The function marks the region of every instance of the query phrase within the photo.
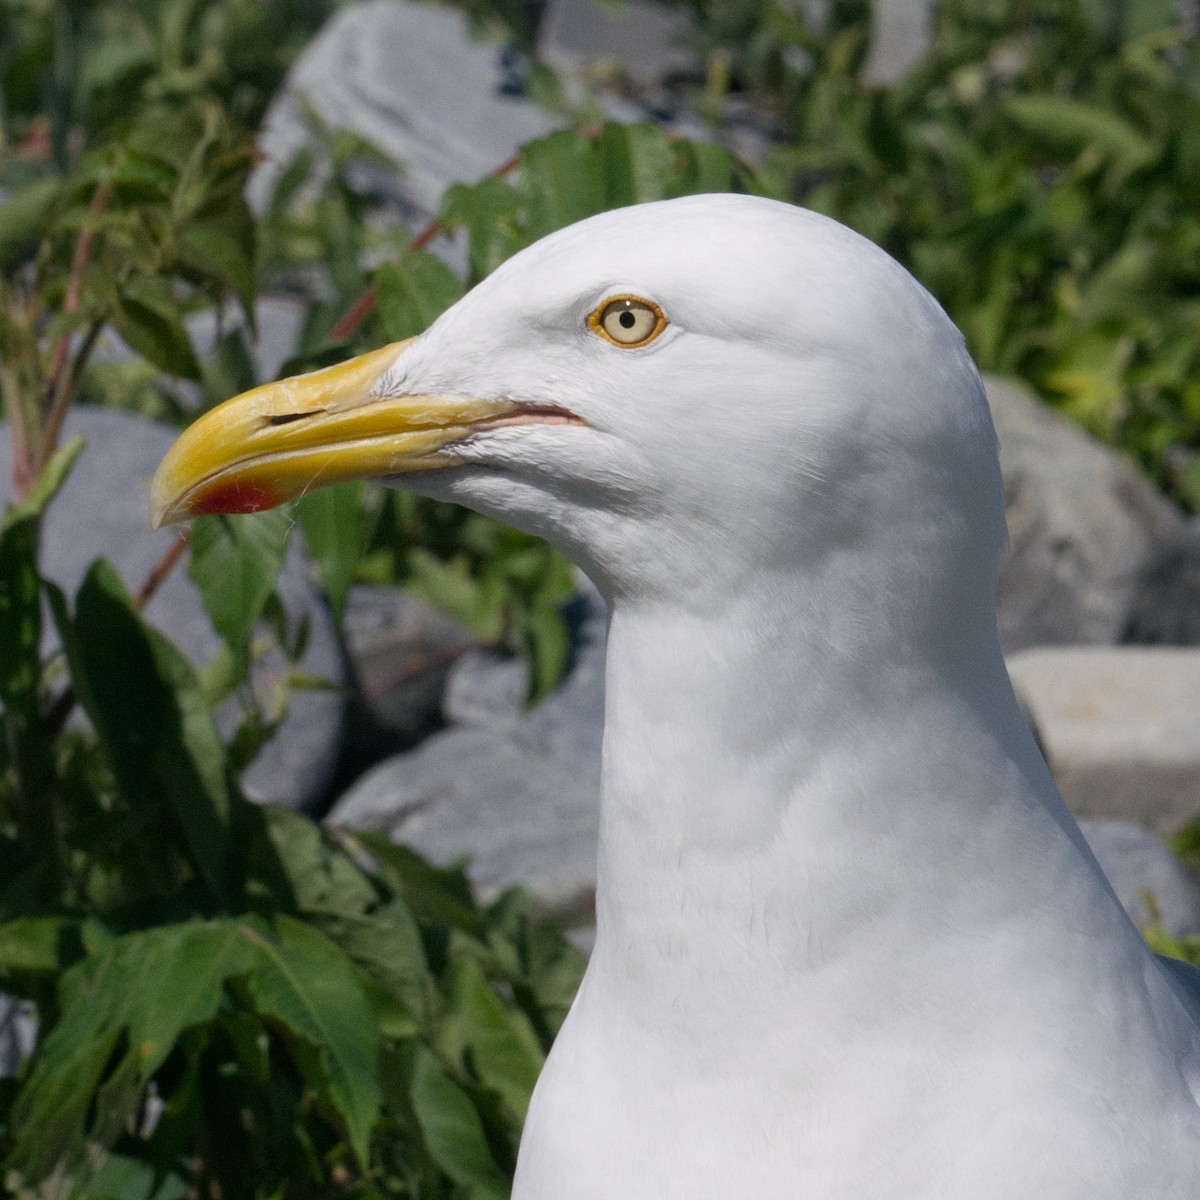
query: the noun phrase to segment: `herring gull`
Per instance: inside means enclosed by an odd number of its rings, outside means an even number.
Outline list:
[[[539,1080],[523,1134],[513,1200],[1196,1200],[1200,1191],[1200,974],[1152,956],[1124,913],[1060,798],[1014,700],[995,631],[995,584],[1006,531],[994,433],[979,379],[958,332],[935,301],[881,249],[829,219],[760,197],[700,196],[607,212],[552,235],[511,259],[416,338],[310,375],[258,388],[204,415],[166,456],[152,487],[154,520],[263,508],[317,486],[367,476],[468,506],[551,540],[586,571],[610,601],[596,942],[583,984]]]

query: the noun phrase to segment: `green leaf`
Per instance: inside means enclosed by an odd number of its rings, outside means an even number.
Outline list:
[[[129,283],[123,290],[116,316],[117,329],[133,349],[155,365],[176,376],[194,380],[201,379],[201,368],[168,287],[164,281],[139,278]]]
[[[61,1017],[40,1045],[12,1113],[16,1144],[9,1164],[29,1181],[38,1182],[58,1167],[70,1172],[82,1161],[90,1141],[107,1147],[121,1134],[145,1086],[186,1030],[214,1019],[228,981],[252,970],[256,951],[244,925],[227,921],[166,926],[119,937],[66,972],[60,988]],[[126,1047],[115,1064],[109,1062],[118,1045]]]
[[[287,893],[286,903],[297,911],[358,916],[377,903],[378,893],[361,869],[345,851],[332,844],[321,827],[303,815],[278,807],[271,806],[256,810],[255,815],[261,822],[266,841],[275,857],[275,869],[282,874]]]
[[[33,256],[44,234],[47,218],[62,193],[62,183],[57,178],[37,180],[0,203],[0,270],[8,271]]]
[[[497,639],[503,631],[506,599],[502,569],[483,570],[473,575],[464,562],[448,563],[422,547],[413,547],[408,556],[409,573],[405,585],[409,591],[428,600],[443,611],[469,626],[480,639],[488,641]]]
[[[382,1098],[379,1076],[380,1032],[352,961],[316,929],[280,915],[271,923],[277,940],[259,940],[259,960],[248,982],[257,1012],[282,1024],[288,1031],[318,1049],[323,1078],[315,1081],[330,1108],[344,1123],[353,1155],[362,1167],[368,1163],[370,1138],[379,1116]]]
[[[406,255],[397,263],[384,265],[376,274],[376,285],[378,289],[378,316],[384,336],[390,341],[397,341],[420,334],[444,311],[460,298],[464,290],[461,281],[441,260],[426,252],[415,252]]]
[[[9,712],[31,723],[37,718],[37,688],[40,677],[40,642],[41,628],[40,587],[36,567],[38,527],[36,518],[28,514],[13,521],[10,513],[0,533],[0,698]]]
[[[676,148],[684,156],[684,168],[677,185],[669,194],[674,195],[729,192],[734,189],[736,174],[735,162],[728,152],[716,144],[701,142],[689,142]]]
[[[490,1152],[479,1116],[467,1094],[447,1076],[428,1049],[419,1045],[414,1048],[411,1095],[414,1112],[429,1154],[450,1179],[459,1184],[480,1189],[485,1196],[505,1200],[509,1194],[509,1183]]]
[[[448,230],[462,226],[467,229],[472,278],[479,279],[488,274],[529,241],[516,223],[521,206],[521,194],[511,185],[499,179],[489,177],[472,186],[454,184],[443,196],[439,212],[439,221]]]
[[[79,456],[85,447],[85,438],[78,436],[54,452],[23,501],[10,511],[10,515],[40,515],[59,492],[65,483]]]
[[[226,779],[224,751],[207,702],[188,663],[170,643],[140,618],[113,567],[102,561],[92,566],[78,592],[75,618],[71,621],[60,593],[51,591],[52,608],[66,651],[75,690],[95,728],[102,751],[124,796],[135,811],[165,811],[178,829],[193,869],[216,898],[228,899],[231,891],[229,821],[231,799]]]
[[[458,867],[443,868],[434,866],[405,846],[394,844],[383,835],[358,833],[349,836],[368,851],[375,862],[379,875],[390,888],[402,896],[419,920],[442,926],[446,925],[473,935],[482,933],[482,919],[473,899],[469,882],[464,872]]]
[[[664,132],[656,126],[649,124],[624,125],[609,123],[603,129],[597,143],[600,156],[600,170],[603,181],[604,208],[615,208],[664,198],[672,194],[679,155]]]
[[[112,1154],[105,1161],[98,1172],[88,1182],[88,1200],[187,1200],[188,1196],[195,1194],[184,1177],[175,1171],[164,1174],[152,1164],[126,1155]]]
[[[409,907],[401,899],[393,899],[368,913],[355,915],[350,914],[309,912],[310,919],[386,992],[403,1000],[410,1017],[427,1023],[432,1005],[432,983],[418,926]]]
[[[296,503],[295,511],[332,609],[340,622],[343,614],[345,603],[366,538],[367,518],[363,500],[364,488],[362,484],[350,483],[309,492]]]
[[[563,131],[524,145],[520,150],[522,183],[529,211],[527,235],[532,240],[600,211],[604,203],[604,193],[596,156],[590,141],[571,131]]]
[[[570,655],[570,642],[567,629],[560,610],[543,604],[532,607],[521,624],[525,651],[530,667],[529,703],[533,704],[549,695],[564,678]]]
[[[264,610],[285,557],[287,538],[293,524],[292,515],[284,508],[232,518],[221,516],[200,518],[193,522],[191,528],[189,574],[198,589],[215,630],[226,642],[237,659],[245,663],[252,628]]]
[[[248,323],[254,328],[254,300],[256,289],[252,257],[253,245],[247,246],[245,240],[216,222],[188,224],[179,234],[176,249],[180,261],[203,275],[216,280],[233,291],[240,301]]]
[[[80,957],[83,951],[78,919],[64,917],[28,917],[0,925],[0,973],[45,974],[63,970]]]
[[[1136,170],[1153,160],[1159,152],[1155,144],[1126,120],[1114,112],[1081,100],[1048,94],[1007,95],[1002,103],[1009,116],[1026,130],[1051,144],[1066,145],[1082,149],[1093,145],[1115,161],[1126,171]]]
[[[523,1122],[536,1080],[545,1060],[536,1035],[517,1010],[505,1005],[487,982],[477,962],[461,958],[454,963],[448,986],[451,1016],[447,1023],[447,1035],[452,1042],[455,1055],[468,1066],[481,1084],[494,1090],[500,1095],[518,1122]]]

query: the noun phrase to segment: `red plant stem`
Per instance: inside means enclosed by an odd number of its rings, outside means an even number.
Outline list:
[[[180,531],[167,550],[153,567],[135,593],[133,599],[135,605],[140,611],[148,604],[181,557],[188,544],[189,538],[186,532]]]
[[[372,283],[345,313],[330,331],[329,340],[335,343],[348,339],[369,315],[374,308],[377,298],[377,287]]]
[[[55,450],[68,407],[74,395],[83,365],[101,329],[98,321],[91,327],[74,359],[70,359],[70,336],[64,333],[59,339],[54,352],[47,410],[40,433],[38,455],[30,470],[30,483],[39,476]],[[97,219],[111,196],[112,184],[106,180],[98,186],[91,199],[74,252],[63,304],[63,313],[70,314],[77,310],[82,286],[82,276],[90,257],[95,235]]]
[[[57,374],[50,404],[42,427],[40,448],[33,470],[33,478],[40,476],[57,446],[62,427],[71,401],[75,394],[83,367],[103,327],[99,320],[90,326],[69,366]]]

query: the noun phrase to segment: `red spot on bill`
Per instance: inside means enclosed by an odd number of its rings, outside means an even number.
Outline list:
[[[282,498],[261,484],[231,481],[208,488],[196,497],[190,506],[193,515],[242,514],[258,512],[281,504]]]

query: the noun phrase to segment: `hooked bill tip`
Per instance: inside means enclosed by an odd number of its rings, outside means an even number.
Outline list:
[[[227,514],[236,515],[255,513],[277,506],[285,499],[260,483],[230,481],[205,488],[189,499],[183,508],[176,507],[171,510],[164,508],[150,511],[151,527],[156,530],[166,524],[174,524],[200,516]]]

